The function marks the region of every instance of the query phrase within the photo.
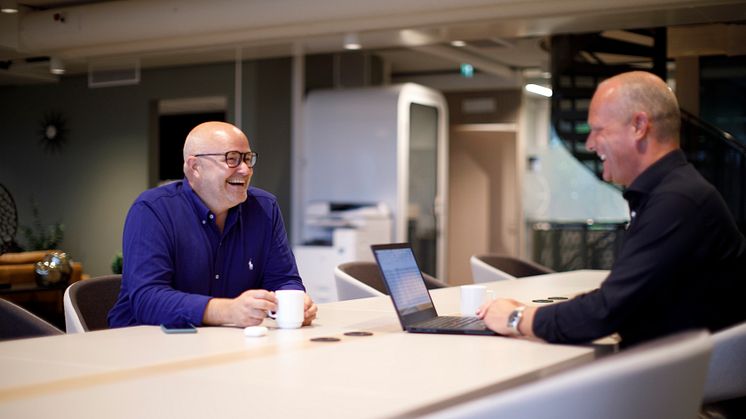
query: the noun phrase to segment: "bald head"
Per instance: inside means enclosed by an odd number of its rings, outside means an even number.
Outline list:
[[[229,209],[247,200],[247,192],[253,172],[253,165],[249,166],[246,158],[251,150],[248,139],[241,130],[228,123],[215,121],[203,123],[195,127],[187,136],[184,146],[184,174],[193,190],[216,216],[218,224],[222,223]],[[228,152],[237,152],[242,154],[243,161],[234,166],[228,164]]]
[[[630,118],[637,112],[645,112],[651,124],[651,137],[662,143],[672,142],[678,145],[680,129],[680,114],[678,102],[674,94],[664,81],[654,74],[641,71],[634,71],[621,74],[608,79],[599,84],[596,94],[599,98],[614,106],[621,117]]]
[[[184,158],[184,174],[188,174],[187,159],[195,154],[210,153],[236,139],[241,139],[248,144],[249,140],[240,129],[226,122],[214,121],[201,123],[192,129],[187,136],[184,146],[183,156]]]
[[[185,162],[190,155],[210,152],[216,147],[224,144],[236,137],[241,138],[248,143],[248,140],[241,130],[229,123],[216,121],[210,121],[198,125],[190,131],[185,141],[183,151],[183,158]]]

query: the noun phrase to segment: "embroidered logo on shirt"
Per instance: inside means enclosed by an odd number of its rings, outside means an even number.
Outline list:
[[[253,270],[254,269],[253,260],[254,259],[250,259],[248,265],[250,270]]]

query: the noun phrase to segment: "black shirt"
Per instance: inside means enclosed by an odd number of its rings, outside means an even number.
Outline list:
[[[550,342],[583,343],[615,333],[621,335],[623,347],[686,329],[705,328],[714,331],[746,320],[746,239],[737,229],[734,219],[720,195],[686,160],[683,151],[676,150],[663,157],[640,174],[623,194],[629,205],[631,218],[625,241],[609,275],[598,289],[565,302],[539,308],[534,318],[533,331],[539,337]]]

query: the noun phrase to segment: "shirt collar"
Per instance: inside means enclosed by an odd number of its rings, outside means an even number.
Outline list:
[[[654,163],[641,173],[623,193],[624,199],[628,201],[631,207],[635,207],[641,198],[649,194],[662,180],[666,175],[676,168],[687,164],[686,156],[681,149],[676,149],[667,154]]]
[[[192,188],[188,181],[185,177],[182,181],[183,192],[188,196],[199,219],[204,220],[210,219],[212,213],[202,200]],[[226,227],[230,227],[237,219],[240,223],[241,204],[229,209],[226,221]]]
[[[209,209],[197,194],[191,187],[188,180],[185,177],[182,181],[182,187],[185,194],[188,197],[194,208],[196,213],[201,220],[207,219],[211,213]]]

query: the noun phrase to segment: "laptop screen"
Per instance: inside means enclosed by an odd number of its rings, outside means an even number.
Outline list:
[[[435,316],[435,309],[422,277],[411,248],[408,244],[391,244],[389,245],[374,245],[372,249],[395,307],[404,324],[409,322],[406,320],[416,320],[423,316],[430,317]]]

